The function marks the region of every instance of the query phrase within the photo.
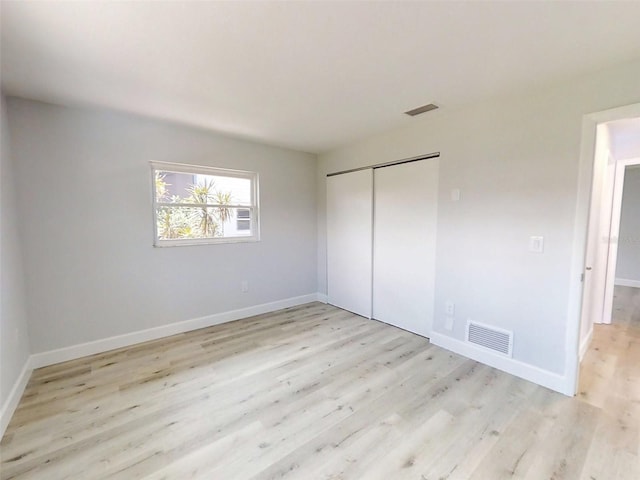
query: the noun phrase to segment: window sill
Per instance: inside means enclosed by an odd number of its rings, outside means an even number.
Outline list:
[[[256,237],[229,237],[231,238],[213,239],[202,239],[200,240],[196,239],[174,240],[156,240],[153,246],[155,248],[162,248],[188,246],[209,245],[243,243],[255,243],[260,241],[260,239]]]

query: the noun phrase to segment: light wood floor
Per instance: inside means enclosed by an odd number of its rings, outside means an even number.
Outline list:
[[[427,480],[572,479],[599,480],[640,478],[638,437],[640,412],[640,294],[625,290],[618,297],[617,326],[597,329],[592,352],[588,353],[580,396],[571,399],[433,346],[419,336],[318,303],[260,316],[36,370],[1,443],[1,479],[189,479],[404,479]]]

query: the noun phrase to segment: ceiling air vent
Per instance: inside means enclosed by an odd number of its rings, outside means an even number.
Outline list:
[[[433,104],[429,104],[427,105],[421,106],[406,112],[404,113],[410,116],[416,116],[423,113],[434,110],[439,108],[437,105]]]
[[[467,324],[467,341],[474,344],[497,353],[511,357],[512,355],[513,332],[486,325],[469,320]]]

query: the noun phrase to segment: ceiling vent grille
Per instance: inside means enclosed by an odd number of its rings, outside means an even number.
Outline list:
[[[433,104],[429,104],[427,105],[421,106],[406,112],[404,113],[406,114],[413,117],[429,111],[431,111],[439,108],[437,105]]]
[[[497,353],[510,357],[512,356],[513,336],[513,332],[497,328],[469,320],[467,324],[467,341],[474,344]]]

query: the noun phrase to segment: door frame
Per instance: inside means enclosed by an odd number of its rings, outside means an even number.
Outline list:
[[[570,274],[570,286],[565,337],[565,377],[566,381],[564,394],[576,395],[579,382],[579,371],[580,329],[583,310],[584,292],[582,280],[586,265],[586,248],[588,236],[588,222],[590,211],[592,180],[594,168],[597,126],[602,123],[636,117],[640,117],[640,103],[625,106],[583,115],[577,195]]]

